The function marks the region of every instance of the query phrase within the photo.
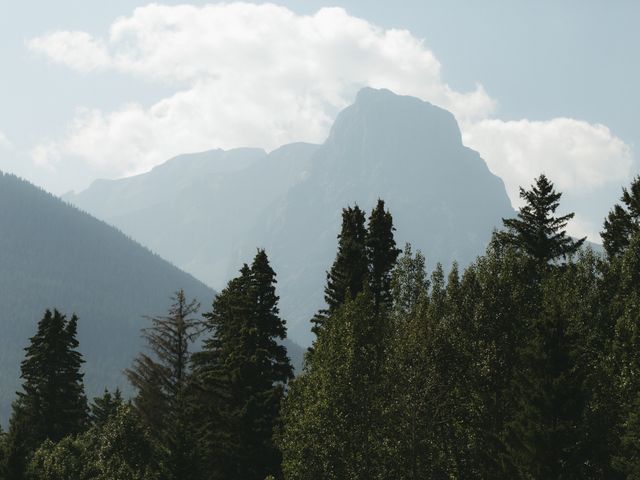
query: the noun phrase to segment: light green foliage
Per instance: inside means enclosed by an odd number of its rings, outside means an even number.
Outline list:
[[[29,478],[36,480],[157,480],[164,478],[159,466],[160,454],[147,431],[141,424],[130,406],[123,405],[118,408],[117,412],[108,419],[104,425],[93,427],[84,434],[67,437],[55,444],[47,440],[35,453],[29,467]]]

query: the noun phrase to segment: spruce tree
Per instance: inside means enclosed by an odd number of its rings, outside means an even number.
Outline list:
[[[123,403],[122,395],[120,390],[118,387],[113,394],[106,389],[101,397],[95,397],[90,407],[90,418],[93,425],[98,426],[105,424],[108,419],[112,416]]]
[[[400,252],[396,245],[393,232],[395,231],[391,214],[385,210],[385,204],[383,200],[379,199],[369,218],[368,228],[366,236],[366,251],[369,268],[368,280],[376,311],[382,306],[391,304],[391,273]]]
[[[186,392],[190,370],[190,346],[202,331],[202,321],[193,315],[198,312],[200,305],[195,299],[188,302],[183,291],[179,290],[175,294],[167,315],[151,317],[152,326],[142,331],[154,358],[142,352],[134,362],[133,367],[125,372],[133,386],[137,389],[138,393],[133,402],[137,411],[156,439],[169,453],[166,463],[169,473],[175,478],[187,478],[196,474],[194,469],[198,466],[195,460],[194,441],[191,431],[187,424],[187,415]]]
[[[281,457],[273,438],[279,423],[279,409],[286,383],[292,378],[293,371],[285,349],[280,343],[286,336],[285,322],[279,317],[278,300],[275,289],[276,279],[264,250],[258,250],[251,267],[244,265],[238,278],[232,280],[214,301],[212,311],[205,315],[212,333],[204,342],[203,350],[194,356],[194,388],[198,399],[195,414],[200,420],[201,451],[205,452],[206,462],[211,478],[230,479],[262,480],[268,475],[280,476]]]
[[[576,241],[566,235],[565,226],[574,216],[574,212],[558,217],[554,216],[562,194],[555,191],[553,185],[543,173],[535,181],[530,190],[520,189],[520,197],[527,203],[518,210],[517,218],[503,220],[506,231],[498,232],[497,238],[503,245],[510,245],[527,254],[542,264],[546,264],[560,258],[564,258],[576,252],[585,241],[586,237]]]
[[[69,321],[60,312],[47,310],[38,324],[36,336],[31,337],[29,346],[25,349],[26,353],[25,358],[21,364],[22,391],[18,392],[18,399],[14,402],[8,437],[8,455],[7,453],[8,479],[22,479],[25,467],[31,454],[47,439],[56,442],[68,435],[81,432],[86,428],[88,419],[87,401],[84,392],[82,366],[84,360],[78,350],[78,342],[76,338],[78,318],[74,315]]]
[[[633,235],[640,231],[640,176],[636,176],[629,189],[623,187],[623,194],[620,200],[624,205],[616,204],[610,212],[604,222],[604,229],[601,235],[603,241],[603,245],[609,257],[615,257],[624,251],[628,246]]]
[[[318,334],[326,317],[332,313],[348,299],[354,299],[366,284],[368,272],[368,263],[366,243],[367,235],[364,212],[357,206],[343,209],[341,231],[338,237],[338,252],[331,268],[327,275],[327,283],[325,289],[325,301],[327,305],[327,309],[319,312],[312,320],[313,325],[312,332]]]

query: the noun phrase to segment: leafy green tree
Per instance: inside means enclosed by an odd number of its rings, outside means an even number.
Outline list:
[[[314,351],[314,360],[292,383],[283,408],[284,429],[278,440],[283,452],[283,470],[286,479],[365,479],[380,478],[377,432],[381,431],[379,421],[381,417],[377,411],[378,383],[380,364],[378,346],[370,341],[381,322],[371,321],[376,318],[370,293],[364,291],[354,300],[349,300],[329,317],[318,337]]]
[[[128,405],[120,405],[112,416],[102,425],[96,425],[86,432],[77,436],[69,436],[56,443],[47,440],[35,453],[29,465],[29,478],[36,480],[158,480],[166,478],[162,470],[161,452],[154,442],[147,428],[143,426],[132,407]]]
[[[68,435],[81,432],[86,428],[88,419],[87,401],[84,392],[82,366],[83,361],[82,356],[77,350],[78,342],[76,338],[78,318],[74,315],[69,321],[60,312],[47,310],[38,324],[36,335],[32,337],[21,366],[22,389],[13,405],[13,411],[9,426],[7,463],[9,479],[22,479],[25,467],[31,454],[47,439],[56,442]]]
[[[527,203],[519,209],[517,218],[503,220],[506,230],[498,233],[497,239],[506,245],[511,245],[529,255],[544,264],[560,258],[566,259],[570,255],[576,252],[584,242],[586,237],[576,241],[566,235],[565,226],[574,216],[574,212],[558,217],[554,216],[562,194],[555,191],[553,185],[543,173],[535,181],[530,190],[520,189],[520,197]]]
[[[620,199],[623,205],[616,204],[610,212],[604,222],[604,229],[601,233],[604,247],[609,257],[615,257],[624,251],[628,246],[633,235],[640,231],[640,176],[636,176],[633,180],[629,189],[623,187],[623,194]]]
[[[134,404],[139,414],[157,440],[168,451],[167,468],[174,478],[185,478],[198,475],[195,470],[199,465],[196,460],[195,440],[188,424],[188,407],[186,399],[186,392],[190,370],[189,364],[191,357],[190,346],[202,331],[202,321],[193,315],[198,312],[200,305],[196,300],[188,301],[183,291],[179,290],[173,298],[173,302],[166,316],[151,317],[152,327],[143,330],[143,336],[147,342],[155,358],[143,353],[135,360],[133,367],[125,372],[133,386],[138,390],[138,394],[134,399]]]
[[[286,336],[285,322],[279,316],[275,274],[264,250],[258,250],[251,267],[243,266],[239,277],[233,279],[214,301],[212,312],[205,314],[212,335],[204,341],[203,350],[193,356],[194,373],[193,386],[196,396],[194,413],[200,424],[199,434],[210,478],[262,480],[268,475],[280,476],[281,455],[273,440],[274,434],[279,424],[279,411],[285,385],[292,377],[293,371],[285,349],[280,343]]]
[[[640,334],[640,313],[638,309],[640,302],[640,234],[635,234],[622,254],[613,260],[612,269],[617,270],[616,296],[614,300],[615,328],[611,351],[614,362],[615,388],[612,393],[616,394],[619,407],[618,420],[618,431],[619,443],[613,459],[615,468],[627,478],[636,478],[640,469],[640,459],[637,441],[640,437],[640,424],[637,413],[640,402]]]
[[[116,413],[119,407],[123,404],[123,400],[121,392],[119,388],[117,388],[113,394],[106,389],[101,397],[95,397],[90,406],[90,420],[93,425],[103,425],[107,421],[109,417]]]
[[[365,240],[367,259],[369,267],[368,282],[376,309],[391,303],[391,273],[400,252],[396,247],[393,231],[395,231],[391,214],[386,210],[384,201],[379,199],[369,218],[368,227]]]
[[[430,285],[426,271],[426,263],[424,255],[419,251],[413,254],[411,244],[406,243],[403,252],[399,257],[391,275],[392,314],[395,318],[400,319],[405,315],[410,314],[419,305],[420,301],[425,299]]]

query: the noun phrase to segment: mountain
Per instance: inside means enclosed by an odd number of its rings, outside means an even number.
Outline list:
[[[86,190],[77,195],[69,194],[62,198],[116,227],[170,261],[217,289],[222,289],[228,280],[235,275],[243,262],[249,262],[255,254],[256,242],[244,258],[238,256],[237,247],[245,241],[263,206],[272,202],[304,174],[304,168],[317,146],[300,143],[286,146],[267,155],[264,150],[244,148],[227,151],[219,150],[178,156],[144,174],[119,180],[97,180]]]
[[[108,225],[84,213],[17,177],[0,173],[0,362],[0,421],[6,423],[9,407],[19,386],[20,363],[29,339],[36,332],[36,324],[47,308],[56,308],[69,315],[75,312],[79,317],[79,342],[86,361],[84,368],[88,396],[98,395],[105,388],[128,387],[121,370],[131,365],[133,359],[143,346],[139,330],[148,325],[145,315],[163,314],[170,303],[169,297],[179,288],[183,288],[189,298],[196,297],[207,310],[214,298],[214,291]],[[290,355],[299,363],[302,352],[289,342]]]
[[[425,253],[432,267],[438,260],[448,266],[455,260],[464,265],[482,253],[494,227],[501,226],[501,218],[514,214],[501,179],[491,173],[478,153],[463,146],[459,126],[451,113],[416,98],[396,95],[388,90],[361,89],[354,103],[339,114],[324,145],[290,144],[268,154],[253,150],[214,151],[198,155],[205,160],[196,168],[190,162],[191,156],[179,156],[145,174],[127,179],[97,182],[80,194],[66,196],[67,200],[114,225],[214,288],[221,288],[241,263],[251,258],[257,246],[266,248],[278,276],[281,312],[289,322],[291,338],[306,345],[311,341],[308,320],[322,304],[325,275],[335,255],[342,208],[357,203],[369,212],[378,198],[383,198],[394,216],[399,246],[408,241]],[[160,182],[168,168],[174,169],[175,182]],[[227,164],[228,170],[204,166],[209,163]]]

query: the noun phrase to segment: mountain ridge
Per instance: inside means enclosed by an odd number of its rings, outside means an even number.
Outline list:
[[[414,97],[396,95],[392,91],[364,88],[358,94],[355,101],[338,115],[325,142],[321,145],[299,144],[286,145],[259,158],[252,164],[233,172],[202,173],[192,178],[187,189],[168,188],[180,209],[173,204],[167,211],[157,202],[152,211],[136,212],[136,205],[128,204],[125,217],[95,213],[215,288],[220,288],[230,278],[238,264],[251,257],[257,247],[266,247],[278,275],[283,316],[289,319],[293,338],[305,344],[311,340],[308,321],[316,309],[322,306],[324,279],[334,257],[342,207],[356,203],[370,211],[378,198],[384,199],[394,218],[399,246],[408,241],[425,253],[430,262],[449,265],[456,260],[464,266],[484,250],[493,228],[500,226],[502,217],[512,216],[514,212],[501,179],[491,173],[479,154],[463,145],[459,127],[452,113]],[[160,224],[174,218],[182,231],[190,232],[194,237],[183,242],[175,238],[162,242]],[[101,202],[101,193],[90,189],[67,199],[82,208],[89,204],[83,199],[93,195],[95,202]],[[179,157],[172,162],[179,166]]]

